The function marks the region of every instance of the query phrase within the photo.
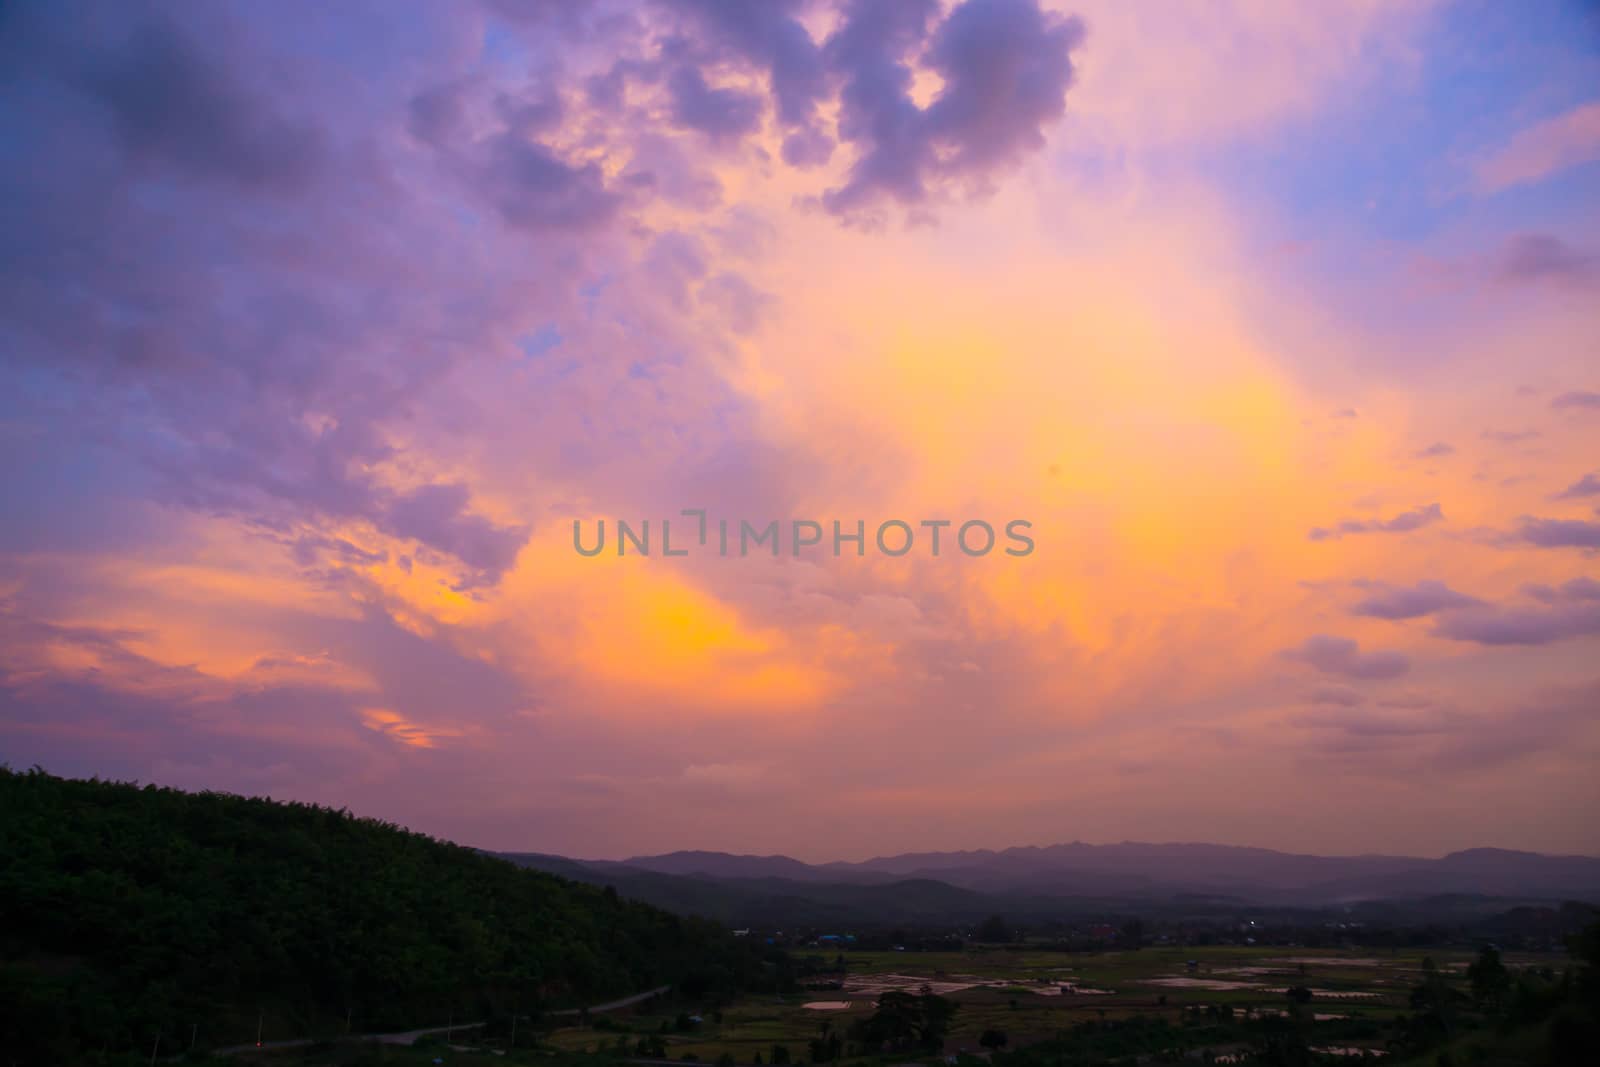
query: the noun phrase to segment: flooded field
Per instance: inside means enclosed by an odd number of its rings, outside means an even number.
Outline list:
[[[1173,988],[1200,989],[1216,991],[1252,989],[1260,989],[1258,985],[1254,983],[1215,979],[1182,977],[1164,977],[1143,980],[1143,984],[1169,987]]]
[[[669,1059],[713,1063],[727,1053],[739,1064],[770,1061],[774,1045],[785,1045],[793,1063],[806,1062],[809,1043],[824,1026],[841,1035],[874,1012],[877,998],[889,990],[918,994],[925,988],[958,1004],[945,1052],[983,1052],[978,1039],[987,1030],[1003,1031],[1011,1049],[1049,1039],[1082,1023],[1161,1018],[1174,1027],[1220,1017],[1254,1021],[1284,1017],[1289,1007],[1286,990],[1299,986],[1312,992],[1307,1012],[1316,1047],[1326,1055],[1353,1058],[1381,1056],[1395,1016],[1408,1011],[1410,990],[1419,980],[1424,955],[1431,955],[1439,971],[1462,983],[1467,952],[1406,950],[1387,954],[1234,946],[1202,948],[1157,947],[1138,951],[1077,953],[993,949],[940,953],[854,951],[845,953],[839,988],[830,999],[814,999],[818,994],[744,999],[685,1033],[673,1026],[677,1008],[627,1019],[628,1032],[664,1035]],[[572,1026],[553,1033],[550,1044],[569,1051],[614,1046],[617,1032]],[[1219,1064],[1239,1054],[1239,1049],[1224,1043],[1208,1050]]]

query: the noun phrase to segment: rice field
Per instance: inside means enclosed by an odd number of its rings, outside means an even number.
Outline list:
[[[995,949],[941,953],[849,952],[841,989],[820,997],[813,991],[785,997],[749,998],[721,1006],[719,1018],[709,1014],[689,1033],[671,1032],[676,1013],[619,1017],[612,1023],[636,1035],[660,1034],[670,1059],[713,1063],[726,1054],[740,1064],[770,1062],[773,1045],[786,1045],[793,1063],[806,1062],[808,1042],[827,1033],[847,1034],[852,1023],[873,1013],[877,997],[890,990],[918,992],[926,988],[960,1005],[945,1051],[980,1052],[978,1038],[988,1028],[1005,1032],[1010,1048],[1046,1039],[1081,1022],[1141,1015],[1180,1022],[1188,1010],[1227,1007],[1238,1017],[1264,1017],[1285,1011],[1285,990],[1294,985],[1312,989],[1316,1023],[1348,1029],[1363,1020],[1384,1026],[1405,1008],[1410,990],[1420,979],[1425,955],[1457,982],[1471,957],[1465,950],[1327,951],[1250,946],[1160,947],[1104,953],[1072,953]],[[547,1048],[595,1051],[615,1047],[617,1032],[570,1026],[549,1035]],[[1330,1040],[1324,1047],[1348,1056],[1375,1051],[1382,1041]],[[1507,956],[1507,965],[1556,964],[1560,960]]]

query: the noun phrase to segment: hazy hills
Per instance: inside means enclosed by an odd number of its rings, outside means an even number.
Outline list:
[[[1088,892],[1223,893],[1251,898],[1291,894],[1311,904],[1343,903],[1372,897],[1459,893],[1564,897],[1600,890],[1600,857],[1560,856],[1496,849],[1471,849],[1436,859],[1386,855],[1318,856],[1222,845],[1125,843],[1109,845],[1069,844],[990,851],[906,854],[852,863],[838,862],[814,866],[782,856],[757,857],[705,852],[682,852],[628,859],[621,866],[664,873],[726,878],[776,878],[800,881],[877,882],[893,879],[933,879],[966,889],[1054,894]]]
[[[1405,902],[1444,896],[1490,898],[1503,902],[1600,900],[1600,858],[1489,849],[1466,850],[1435,859],[1386,855],[1320,856],[1207,844],[1068,844],[1043,847],[895,855],[854,863],[807,864],[789,857],[686,851],[614,861],[584,861],[534,854],[505,854],[515,862],[588,882],[613,885],[622,892],[667,908],[738,923],[966,922],[998,911],[1016,918],[1090,914],[1110,908],[1170,914],[1231,904],[1294,909],[1345,907],[1371,901]]]

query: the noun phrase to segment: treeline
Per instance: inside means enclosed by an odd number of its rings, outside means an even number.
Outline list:
[[[131,1048],[151,1049],[158,1034],[172,1051],[255,1040],[259,1025],[266,1038],[388,1030],[585,1005],[670,983],[688,996],[785,984],[791,972],[781,954],[757,949],[710,923],[672,915],[595,887],[573,883],[377,821],[314,805],[14,772],[0,766],[0,1041],[17,1063],[65,1063]]]

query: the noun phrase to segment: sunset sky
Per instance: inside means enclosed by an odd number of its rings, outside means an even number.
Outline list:
[[[1211,841],[1313,852],[1440,853],[1473,846],[1600,852],[1600,8],[1580,2],[978,0],[863,2],[196,3],[6,3],[0,21],[0,761],[21,767],[329,803],[476,846],[608,858],[694,847],[825,859],[1077,840]],[[579,556],[572,524],[672,518],[675,543],[693,507],[729,521],[865,521],[869,550]],[[1031,522],[1031,555],[877,552],[871,531],[891,519]]]

